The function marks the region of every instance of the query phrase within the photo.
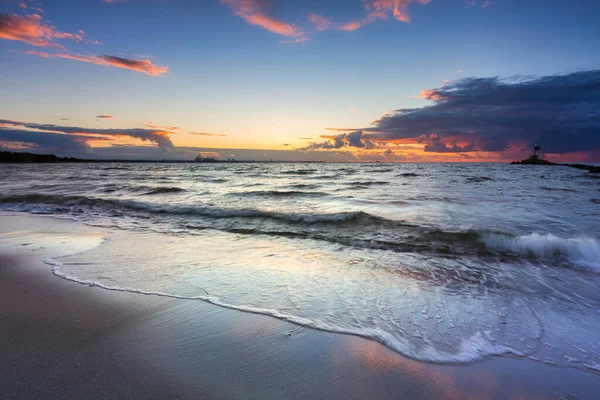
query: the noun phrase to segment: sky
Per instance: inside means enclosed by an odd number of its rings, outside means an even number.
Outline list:
[[[89,158],[190,159],[199,154],[218,158],[325,161],[503,161],[527,158],[534,144],[540,144],[544,157],[556,161],[600,162],[600,2],[593,0],[465,0],[95,0],[31,1],[0,0],[0,148]]]

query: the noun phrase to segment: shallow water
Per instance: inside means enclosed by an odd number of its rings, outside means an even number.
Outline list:
[[[73,218],[85,224],[107,228],[113,232],[102,245],[86,253],[48,261],[57,276],[111,289],[205,300],[234,308],[263,313],[321,329],[355,334],[375,339],[407,356],[424,361],[461,363],[494,355],[511,354],[562,366],[600,370],[600,204],[600,181],[586,172],[565,167],[517,166],[498,164],[120,164],[0,165],[0,207],[5,211],[25,211]]]

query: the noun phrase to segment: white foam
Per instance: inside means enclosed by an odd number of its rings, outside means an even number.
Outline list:
[[[500,251],[506,251],[517,254],[528,256],[532,255],[541,259],[552,259],[558,256],[566,257],[574,266],[584,269],[600,272],[600,243],[596,239],[588,237],[566,238],[561,238],[552,234],[544,234],[533,233],[529,235],[514,237],[502,235],[489,235],[483,238],[484,242],[490,249]]]

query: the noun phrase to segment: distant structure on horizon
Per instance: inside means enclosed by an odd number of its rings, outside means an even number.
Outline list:
[[[541,148],[538,144],[534,145],[534,152],[533,154],[529,156],[529,158],[519,161],[514,161],[510,164],[520,164],[541,165],[554,165],[556,164],[552,162],[547,160],[541,159],[537,154],[537,153]]]
[[[227,158],[227,160],[219,160],[215,158],[211,157],[204,157],[200,154],[198,154],[195,158],[195,162],[202,163],[215,163],[232,162],[236,162],[235,158],[231,157]]]
[[[209,163],[212,162],[220,162],[216,159],[211,157],[204,157],[200,154],[198,154],[195,158],[195,162]]]

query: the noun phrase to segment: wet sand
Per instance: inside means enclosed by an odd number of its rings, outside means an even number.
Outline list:
[[[298,326],[274,318],[227,309],[203,302],[110,291],[66,281],[52,275],[49,265],[42,263],[47,257],[75,253],[98,245],[106,231],[78,226],[74,223],[42,217],[1,215],[0,220],[0,390],[3,399],[116,399],[128,398],[159,399],[458,399],[597,399],[600,392],[600,375],[573,369],[559,368],[528,360],[498,358],[467,365],[434,365],[408,359],[376,342],[357,337],[301,328],[289,337],[286,332]]]

